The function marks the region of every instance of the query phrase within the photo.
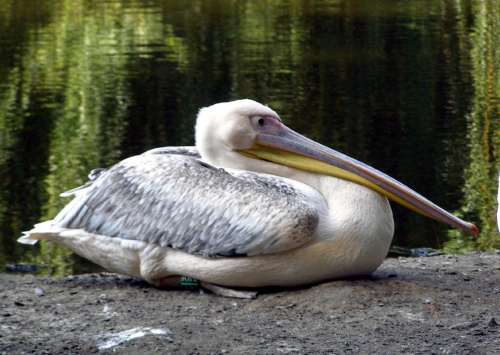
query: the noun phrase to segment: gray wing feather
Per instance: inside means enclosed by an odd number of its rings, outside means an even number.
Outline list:
[[[196,158],[201,158],[201,155],[199,153],[197,148],[193,146],[175,146],[171,147],[163,147],[152,149],[144,153],[145,154],[173,154],[177,155],[190,156]]]
[[[126,239],[138,240],[184,250],[189,253],[207,256],[256,255],[284,251],[298,246],[313,238],[318,222],[318,211],[301,191],[284,179],[262,174],[247,172],[229,172],[212,166],[202,161],[191,150],[188,154],[150,151],[142,155],[127,159],[106,170],[100,171],[98,176],[82,188],[73,190],[75,197],[54,220],[60,227],[73,228],[82,228],[88,232]]]

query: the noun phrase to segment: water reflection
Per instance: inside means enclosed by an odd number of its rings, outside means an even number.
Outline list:
[[[84,271],[85,266],[67,250],[46,242],[34,249],[14,243],[21,231],[55,215],[65,202],[57,194],[84,182],[88,171],[156,146],[192,144],[194,119],[198,108],[220,101],[248,97],[269,104],[281,114],[286,124],[314,139],[368,163],[397,178],[448,210],[456,210],[478,225],[482,233],[478,241],[434,223],[393,204],[397,227],[395,239],[396,245],[442,247],[445,241],[449,251],[464,248],[499,248],[500,241],[494,227],[494,216],[499,138],[499,44],[499,1],[450,2],[446,1],[412,1],[397,3],[390,1],[200,1],[186,3],[175,1],[67,1],[0,0],[0,244],[0,264],[26,262],[52,266],[47,273],[58,274]]]
[[[475,2],[473,8],[476,18],[474,25],[474,39],[471,43],[471,56],[474,93],[471,112],[467,115],[469,127],[469,138],[471,146],[470,154],[471,158],[470,163],[466,168],[466,180],[462,190],[466,199],[459,212],[465,216],[472,216],[477,219],[482,228],[479,238],[473,241],[463,238],[454,231],[449,231],[449,247],[451,251],[477,248],[482,249],[494,249],[500,247],[500,241],[496,221],[496,209],[497,181],[500,157],[500,56],[499,27],[500,9],[497,2]]]

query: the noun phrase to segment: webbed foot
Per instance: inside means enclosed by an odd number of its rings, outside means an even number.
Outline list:
[[[200,281],[200,286],[204,289],[208,290],[215,294],[225,297],[235,298],[248,299],[254,299],[257,297],[258,291],[253,291],[237,290],[209,283],[204,282]]]

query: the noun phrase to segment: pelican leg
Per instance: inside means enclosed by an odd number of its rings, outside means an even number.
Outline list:
[[[225,287],[220,286],[213,284],[204,282],[200,282],[200,286],[204,289],[208,290],[215,294],[225,297],[233,298],[250,299],[254,299],[257,297],[258,291],[251,291],[237,290]]]
[[[147,281],[154,286],[159,289],[176,289],[185,288],[185,285],[182,284],[179,276],[171,276],[167,277],[150,280]],[[198,286],[196,285],[192,285],[196,287]]]

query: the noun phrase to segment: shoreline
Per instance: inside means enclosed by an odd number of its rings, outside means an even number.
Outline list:
[[[185,354],[261,353],[394,353],[403,352],[415,354],[442,353],[500,353],[500,254],[496,252],[475,252],[458,255],[386,259],[381,267],[369,278],[335,281],[294,290],[265,290],[254,300],[225,298],[196,290],[158,290],[144,282],[124,276],[108,273],[78,275],[61,278],[40,277],[11,273],[0,274],[0,353],[11,354],[34,353],[120,353],[155,352]]]

